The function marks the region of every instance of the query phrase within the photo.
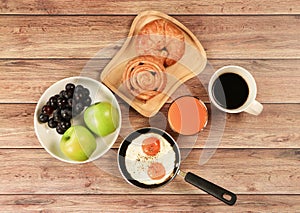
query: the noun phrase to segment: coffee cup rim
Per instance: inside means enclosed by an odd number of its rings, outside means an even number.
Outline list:
[[[250,72],[244,68],[240,66],[234,65],[228,65],[222,67],[215,71],[215,72],[211,77],[209,81],[208,88],[208,92],[210,100],[213,104],[215,106],[219,109],[225,112],[230,113],[239,113],[245,111],[256,98],[257,92],[257,87],[256,82],[254,78]],[[221,75],[225,73],[234,73],[236,72],[223,72],[223,70],[228,69],[231,68],[237,69],[242,71],[245,75],[241,75],[237,72],[236,74],[240,75],[246,82],[248,86],[249,90],[249,94],[247,99],[243,105],[238,108],[234,109],[227,109],[219,105],[215,100],[212,93],[212,86],[215,80]]]

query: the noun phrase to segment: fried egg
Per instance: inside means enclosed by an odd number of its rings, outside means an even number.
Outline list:
[[[173,176],[173,172],[175,165],[176,157],[175,152],[172,147],[170,143],[160,135],[153,133],[146,133],[148,134],[143,134],[138,137],[131,142],[127,149],[125,159],[125,165],[127,170],[133,179],[138,181],[147,185],[159,184],[163,182]],[[155,137],[159,142],[159,150],[156,155],[151,155],[143,149],[143,142]]]

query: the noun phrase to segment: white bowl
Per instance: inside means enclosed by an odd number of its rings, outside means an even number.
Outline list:
[[[35,132],[39,141],[45,150],[51,155],[57,159],[69,163],[73,163],[77,164],[81,163],[85,163],[93,161],[105,154],[113,145],[117,139],[120,131],[121,125],[121,112],[120,107],[115,97],[111,91],[104,85],[98,81],[90,78],[84,77],[69,77],[61,80],[55,83],[46,90],[39,100],[36,107],[34,115],[34,124]],[[110,102],[118,111],[119,115],[119,123],[118,127],[114,132],[107,136],[103,137],[96,137],[97,144],[97,148],[89,158],[88,160],[84,161],[77,161],[71,160],[64,155],[61,151],[59,146],[62,135],[58,134],[55,129],[56,128],[52,129],[48,127],[47,123],[41,123],[38,121],[38,117],[41,112],[42,107],[43,107],[52,95],[58,94],[62,90],[64,90],[67,83],[73,83],[76,85],[80,84],[86,88],[88,88],[90,92],[90,96],[92,100],[92,104],[97,102],[104,101]],[[85,126],[83,119],[83,112],[71,120],[72,125],[81,125]]]

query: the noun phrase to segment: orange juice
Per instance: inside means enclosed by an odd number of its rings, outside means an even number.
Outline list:
[[[206,107],[204,103],[196,98],[191,96],[184,96],[175,100],[171,105],[168,112],[168,121],[172,129],[176,132],[185,135],[192,135],[197,133],[203,129],[206,125],[208,120],[208,112]]]

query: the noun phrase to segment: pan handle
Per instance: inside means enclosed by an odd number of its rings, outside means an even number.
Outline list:
[[[184,178],[186,180],[185,181],[191,184],[204,191],[218,199],[229,205],[234,205],[237,199],[236,195],[233,193],[219,186],[215,185],[215,184],[204,179],[190,172],[187,172]]]

